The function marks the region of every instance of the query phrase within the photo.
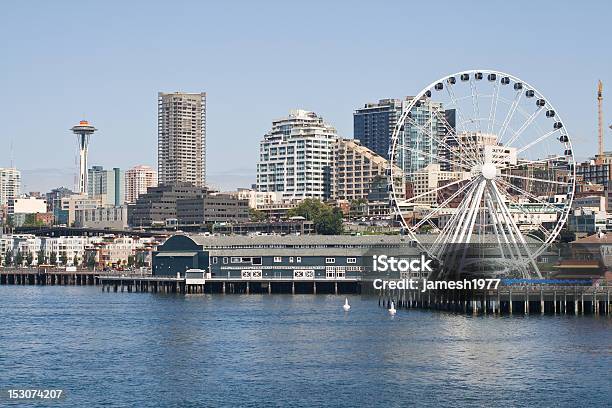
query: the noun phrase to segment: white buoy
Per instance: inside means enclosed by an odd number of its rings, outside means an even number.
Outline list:
[[[395,315],[397,311],[394,306],[394,302],[392,300],[390,308],[389,307],[388,311],[391,316],[393,316]]]
[[[343,306],[343,310],[346,312],[348,312],[350,310],[351,306],[349,305],[348,298],[345,298],[345,302]]]

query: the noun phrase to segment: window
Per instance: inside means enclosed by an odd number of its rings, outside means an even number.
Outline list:
[[[231,263],[241,263],[241,258],[237,257],[231,257]]]
[[[293,263],[294,262],[294,258],[292,257],[290,257],[289,260],[290,263]]]
[[[356,262],[356,258],[347,258],[347,264],[355,264]]]
[[[252,264],[255,265],[262,265],[262,258],[260,257],[255,257],[251,258],[252,260]]]
[[[326,258],[325,263],[330,264],[334,264],[335,262],[335,258]]]
[[[228,262],[228,257],[223,257],[223,264],[227,264]]]
[[[275,263],[279,263],[282,262],[282,257],[274,257],[274,261]]]
[[[297,257],[296,260],[297,263],[301,263],[301,257]]]
[[[212,263],[215,264],[217,264],[218,260],[218,259],[217,257],[213,257],[212,259]]]

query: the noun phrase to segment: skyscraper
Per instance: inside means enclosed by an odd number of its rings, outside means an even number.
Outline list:
[[[157,186],[158,180],[157,172],[151,167],[143,165],[139,165],[133,167],[125,172],[125,201],[128,203],[135,203],[139,196],[146,193],[148,188]]]
[[[331,195],[331,167],[333,163],[334,145],[338,137],[335,129],[326,123],[316,113],[303,110],[292,110],[287,117],[273,121],[271,130],[264,137],[260,144],[260,158],[257,168],[257,190],[264,192],[278,192],[278,196],[285,200],[300,200],[306,198],[328,199]]]
[[[100,200],[102,205],[119,206],[125,202],[124,185],[124,173],[118,168],[114,168],[111,170],[105,170],[100,166],[93,166],[88,172],[88,189],[87,193],[90,198],[95,198]]]
[[[0,168],[0,207],[8,206],[11,200],[15,199],[20,196],[21,182],[21,175],[20,171],[15,168]]]
[[[165,93],[159,92],[158,97],[158,176],[160,185],[175,185],[179,183],[187,183],[199,187],[205,186],[206,179],[206,93]]]
[[[389,159],[389,147],[393,131],[407,102],[397,99],[382,99],[377,103],[368,103],[362,108],[355,110],[354,115],[354,138],[359,140],[361,144],[386,159]]]

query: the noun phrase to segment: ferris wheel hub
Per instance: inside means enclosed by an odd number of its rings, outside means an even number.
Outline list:
[[[481,171],[483,177],[488,180],[491,180],[495,178],[497,174],[497,168],[495,164],[488,162],[483,165]]]

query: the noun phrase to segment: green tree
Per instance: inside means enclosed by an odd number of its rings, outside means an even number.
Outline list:
[[[259,210],[253,208],[249,208],[249,217],[250,221],[257,222],[261,222],[266,220],[267,219],[267,215],[263,212]]]
[[[32,265],[33,261],[33,256],[32,252],[28,251],[25,258],[26,262],[26,264],[28,267]]]
[[[572,242],[576,240],[576,233],[567,229],[562,229],[559,234],[559,238],[558,238],[561,243],[568,243]]]
[[[23,259],[24,261],[23,255],[20,250],[18,250],[15,256],[15,262],[14,260],[15,266],[22,266],[23,264]]]
[[[135,256],[133,255],[129,255],[128,257],[127,264],[129,267],[133,267],[135,263]]]
[[[10,249],[6,251],[4,262],[5,262],[5,266],[12,266],[13,264],[13,255],[11,250]]]
[[[50,254],[50,258],[49,261],[51,265],[57,265],[57,253],[54,251],[53,250]]]
[[[37,264],[40,265],[44,264],[47,262],[46,257],[44,250],[41,249],[37,254]]]
[[[62,252],[60,255],[60,264],[65,266],[66,265],[68,260],[67,256],[65,252]]]
[[[301,216],[310,221],[313,221],[316,233],[324,235],[332,235],[341,234],[343,231],[343,216],[342,212],[339,208],[330,206],[316,199],[305,199],[295,208],[289,210],[288,217]]]
[[[95,257],[95,253],[91,252],[87,252],[86,255],[86,264],[89,269],[94,269],[95,267],[96,262]]]
[[[79,264],[79,260],[77,255],[75,254],[73,258],[73,264],[74,266],[78,266]]]

